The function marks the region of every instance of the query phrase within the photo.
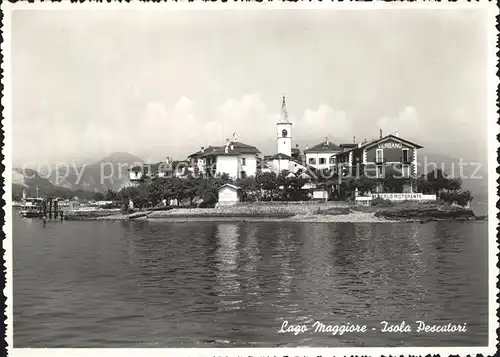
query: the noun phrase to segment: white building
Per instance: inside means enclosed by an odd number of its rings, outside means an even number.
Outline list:
[[[205,172],[207,169],[211,171],[211,173],[216,175],[226,173],[232,178],[236,179],[251,176],[255,176],[257,173],[257,156],[260,152],[256,147],[233,140],[232,142],[228,139],[225,146],[217,147],[212,147],[196,160],[203,159]]]
[[[302,171],[306,171],[307,167],[303,165],[300,161],[290,156],[284,154],[278,153],[268,158],[267,164],[271,167],[272,171],[277,174],[285,170],[289,171],[292,173],[296,173],[300,170]]]
[[[342,151],[340,147],[331,142],[327,139],[323,142],[318,144],[310,148],[304,150],[305,155],[306,159],[306,164],[311,166],[317,169],[325,169],[330,168],[333,164],[333,160],[332,156]]]
[[[218,205],[220,206],[233,205],[239,202],[240,200],[239,192],[239,188],[236,186],[229,184],[225,184],[219,189],[218,194]]]

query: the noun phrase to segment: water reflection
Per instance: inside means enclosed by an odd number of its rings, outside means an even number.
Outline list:
[[[261,258],[261,254],[258,243],[259,227],[254,225],[245,225],[242,234],[244,238],[240,249],[241,253],[241,265],[242,285],[244,286],[245,296],[249,306],[256,306],[262,304],[262,292],[258,283],[257,277],[258,273],[259,262]]]
[[[239,228],[237,224],[233,223],[222,223],[217,226],[218,247],[216,253],[216,285],[215,289],[219,298],[219,311],[226,311],[240,308],[239,304],[243,301],[239,298],[240,284],[237,272],[239,252],[237,248],[238,246]]]

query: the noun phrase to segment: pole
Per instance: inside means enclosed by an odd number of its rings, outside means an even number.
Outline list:
[[[52,198],[49,198],[49,218],[52,218],[52,213],[53,207],[52,202]]]

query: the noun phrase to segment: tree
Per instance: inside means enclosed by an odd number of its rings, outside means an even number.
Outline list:
[[[412,181],[409,177],[402,177],[402,171],[398,170],[391,166],[386,166],[384,176],[382,180],[382,184],[385,192],[402,192],[404,185],[408,184]]]
[[[131,187],[129,193],[129,199],[133,202],[134,206],[135,207],[140,208],[144,208],[148,206],[149,204],[149,196],[147,191],[145,187],[140,185],[139,186]]]
[[[352,193],[355,191],[356,187],[356,180],[352,177],[346,177],[348,178],[342,180],[340,187],[342,192],[343,193],[344,198],[346,198],[344,195],[346,195],[348,197],[352,196]]]
[[[461,179],[457,178],[448,178],[444,172],[440,169],[437,169],[430,172],[426,175],[422,175],[416,179],[416,186],[418,191],[424,193],[429,193],[438,194],[442,191],[460,191],[462,184]]]
[[[275,195],[275,192],[278,186],[276,173],[272,172],[264,172],[266,173],[261,173],[257,174],[256,179],[255,177],[257,188],[266,194],[266,196],[269,196],[271,200],[273,200]]]
[[[103,193],[99,192],[95,192],[93,195],[93,200],[98,201],[103,201],[105,196],[104,195]]]
[[[470,191],[466,190],[464,191],[458,190],[456,191],[442,191],[440,194],[440,199],[448,203],[454,203],[463,206],[468,206],[473,199],[473,197]]]
[[[356,178],[354,184],[352,185],[358,188],[359,193],[368,192],[372,192],[378,184],[378,182],[374,179],[367,177],[363,175],[358,178]]]
[[[236,185],[241,189],[242,201],[254,201],[258,200],[259,196],[259,191],[255,176],[251,176],[244,178],[240,178],[236,180]]]
[[[105,200],[108,201],[115,201],[119,200],[119,196],[118,192],[115,191],[111,189],[108,189],[105,194]]]
[[[198,188],[200,183],[200,179],[192,176],[190,176],[183,180],[182,179],[181,190],[183,191],[182,194],[183,198],[188,198],[190,201],[190,205],[192,205],[194,200],[198,193]]]
[[[230,175],[224,173],[213,177],[200,178],[196,180],[196,184],[197,188],[193,187],[185,191],[191,194],[200,197],[202,200],[202,206],[206,207],[215,205],[218,200],[218,192],[221,187],[225,184],[230,184],[234,183],[232,179],[228,176]]]
[[[148,197],[148,199],[152,204],[154,206],[158,205],[165,197],[165,187],[166,183],[165,181],[169,179],[159,178],[155,178],[151,180],[151,182],[145,185],[144,186],[147,191]]]

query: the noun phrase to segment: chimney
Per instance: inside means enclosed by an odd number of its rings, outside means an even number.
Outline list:
[[[383,136],[383,133],[381,128],[380,130],[380,138],[384,137]]]
[[[308,150],[308,145],[306,145],[305,148],[305,150]]]
[[[356,139],[354,135],[353,138],[353,143],[356,143]]]
[[[399,131],[396,131],[395,134],[396,137],[399,137]]]
[[[326,144],[328,147],[329,144],[329,140],[327,136],[326,138]]]
[[[232,143],[230,147],[232,151],[233,149],[234,151],[234,146]]]
[[[299,146],[300,145],[296,144],[296,148],[299,148]]]
[[[227,155],[228,151],[228,147],[226,144],[225,148],[225,152]]]
[[[204,153],[204,148],[202,145],[201,149],[201,153]]]

